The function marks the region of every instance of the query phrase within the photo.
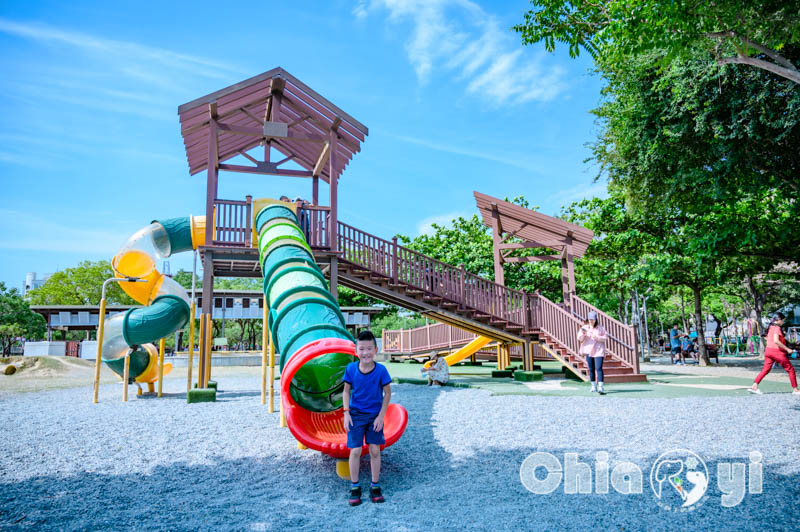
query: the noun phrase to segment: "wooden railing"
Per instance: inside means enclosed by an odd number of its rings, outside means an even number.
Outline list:
[[[386,353],[403,353],[414,354],[430,352],[438,350],[452,350],[462,347],[479,336],[475,334],[443,323],[437,322],[411,329],[384,330],[382,336],[382,350]],[[523,350],[521,345],[515,343],[511,348],[511,356],[522,359]],[[476,353],[484,355],[491,355],[496,354],[496,347],[485,347]],[[537,359],[548,359],[552,358],[543,350],[539,356],[533,356]]]
[[[329,223],[330,207],[326,207],[310,205],[306,205],[298,210],[298,217],[301,228],[306,235],[308,244],[313,248],[318,249],[322,249],[329,248]]]
[[[338,249],[342,251],[342,260],[355,264],[365,269],[390,279],[395,283],[401,283],[496,318],[520,325],[524,324],[525,293],[508,288],[422,254],[397,244],[396,240],[387,241],[339,221],[338,226]]]
[[[577,338],[582,322],[577,318],[545,297],[538,294],[529,294],[529,303],[530,321],[538,329],[544,332],[567,348],[571,354],[578,355],[580,346]]]
[[[218,246],[241,247],[250,247],[252,235],[252,196],[247,196],[245,201],[233,200],[215,199],[214,234],[213,245]]]
[[[634,327],[626,325],[573,294],[570,299],[570,310],[577,319],[584,321],[591,310],[598,314],[598,321],[606,329],[608,336],[607,347],[611,351],[625,363],[639,372],[639,362],[637,350],[637,340]]]

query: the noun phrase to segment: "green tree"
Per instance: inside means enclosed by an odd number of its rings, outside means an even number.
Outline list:
[[[55,273],[40,287],[28,293],[31,304],[42,305],[99,305],[101,296],[103,282],[114,275],[109,261],[82,261],[78,266],[62,270]],[[118,283],[109,283],[106,296],[109,304],[119,304],[128,305],[137,304],[120,287]]]
[[[46,329],[46,324],[44,318],[31,310],[28,303],[20,294],[16,288],[7,289],[4,283],[0,282],[0,346],[3,354],[9,354],[12,346],[16,343],[19,337],[24,337],[28,339],[38,339],[44,336]]]
[[[796,0],[756,0],[744,2],[736,0],[716,0],[712,2],[700,2],[693,0],[614,0],[606,1],[530,0],[534,8],[526,12],[524,23],[514,26],[513,30],[519,33],[525,45],[543,41],[548,51],[554,51],[557,42],[564,42],[574,58],[582,47],[597,60],[607,63],[621,63],[633,56],[655,50],[664,50],[667,61],[675,57],[685,57],[699,51],[704,52],[706,69],[713,57],[718,65],[741,64],[775,74],[794,83],[800,83],[800,72],[797,67],[798,61],[786,51],[800,44],[800,2]]]

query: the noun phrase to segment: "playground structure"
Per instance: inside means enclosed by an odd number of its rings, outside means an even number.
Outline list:
[[[589,311],[596,311],[610,335],[605,370],[607,382],[646,380],[639,370],[635,331],[579,298],[575,293],[573,261],[584,253],[593,235],[589,230],[477,192],[474,196],[485,223],[493,229],[495,281],[488,280],[398,245],[396,240],[382,239],[338,220],[338,180],[369,132],[366,127],[280,67],[179,106],[178,110],[190,174],[206,171],[206,219],[213,222],[198,250],[203,263],[203,287],[212,286],[214,276],[261,277],[259,254],[251,245],[256,236],[253,221],[254,200],[249,196],[243,200],[220,199],[218,192],[219,171],[306,178],[311,180],[311,202],[296,209],[299,226],[317,264],[327,280],[334,300],[340,284],[496,342],[504,353],[518,352],[525,370],[533,370],[534,355],[539,351],[555,358],[582,380],[589,380],[583,357],[578,355],[577,332]],[[560,260],[562,268],[564,302],[557,304],[540,295],[504,287],[503,263],[537,260]],[[550,249],[558,254],[522,257],[509,254],[535,248]],[[320,180],[328,184],[328,205],[320,205]],[[211,313],[211,296],[203,292],[202,315]],[[282,167],[291,160],[302,170]],[[234,164],[231,159],[246,160],[251,164]]]
[[[180,106],[178,110],[190,174],[206,171],[206,216],[156,221],[133,236],[113,260],[114,273],[124,290],[145,307],[108,320],[105,333],[101,322],[98,336],[102,357],[126,382],[135,378],[151,383],[164,377],[163,338],[190,321],[188,394],[205,393],[210,385],[213,283],[215,277],[262,277],[265,297],[261,403],[265,403],[266,367],[274,368],[276,351],[280,356],[282,424],[286,423],[301,448],[311,448],[337,458],[347,456],[341,406],[343,368],[355,357],[353,337],[346,329],[336,298],[340,284],[478,336],[446,360],[455,364],[493,341],[503,368],[510,364],[512,352],[521,358],[524,370],[532,370],[536,351],[556,359],[582,380],[589,380],[584,362],[578,354],[577,331],[589,311],[596,310],[609,333],[606,367],[606,382],[640,381],[646,378],[639,371],[634,331],[576,296],[573,259],[582,255],[592,238],[591,231],[476,192],[479,209],[494,232],[495,282],[449,265],[338,221],[338,179],[368,134],[367,128],[280,67]],[[311,204],[281,202],[270,199],[229,200],[218,198],[219,171],[310,178],[312,187]],[[194,345],[195,297],[155,269],[155,259],[194,249],[203,263],[202,302],[200,317],[197,390],[191,390],[191,360]],[[565,301],[559,305],[538,294],[505,288],[502,263],[536,260],[561,260]],[[386,446],[401,437],[408,419],[404,409],[394,404],[386,414]],[[542,248],[560,251],[560,255],[508,256],[512,250]],[[320,205],[319,180],[328,183],[329,205]],[[156,364],[155,346],[149,343],[161,338],[161,351]],[[270,413],[273,407],[273,374],[270,368]],[[247,159],[251,165],[225,162],[235,158]],[[282,168],[290,160],[303,170]],[[273,162],[276,152],[284,157]]]

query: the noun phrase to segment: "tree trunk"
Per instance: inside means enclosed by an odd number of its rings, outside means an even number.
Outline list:
[[[698,340],[699,358],[699,366],[706,366],[710,365],[710,362],[706,348],[704,334],[704,321],[702,317],[702,310],[701,289],[698,287],[692,287],[694,298],[694,312],[695,326]]]
[[[752,276],[748,275],[745,279],[746,288],[753,302],[753,309],[756,315],[756,324],[755,333],[759,339],[755,345],[761,359],[763,359],[763,353],[765,345],[763,345],[762,338],[762,324],[763,306],[766,300],[766,293],[759,292]]]
[[[688,334],[689,326],[686,316],[684,296],[682,290],[679,290],[680,300],[681,303],[680,308],[682,319],[683,330]]]

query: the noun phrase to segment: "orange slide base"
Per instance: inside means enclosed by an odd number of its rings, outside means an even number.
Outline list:
[[[313,358],[332,353],[343,353],[355,356],[355,345],[348,340],[330,338],[312,342],[304,346],[295,353],[286,365],[281,376],[281,397],[288,427],[293,435],[301,444],[335,458],[348,458],[349,450],[346,445],[346,433],[343,422],[343,412],[341,408],[331,412],[312,412],[298,405],[291,396],[289,386],[299,368]],[[408,422],[407,412],[401,405],[389,404],[384,421],[384,430],[385,444],[380,449],[393,445],[402,435]],[[361,452],[367,453],[368,447],[364,445]]]

